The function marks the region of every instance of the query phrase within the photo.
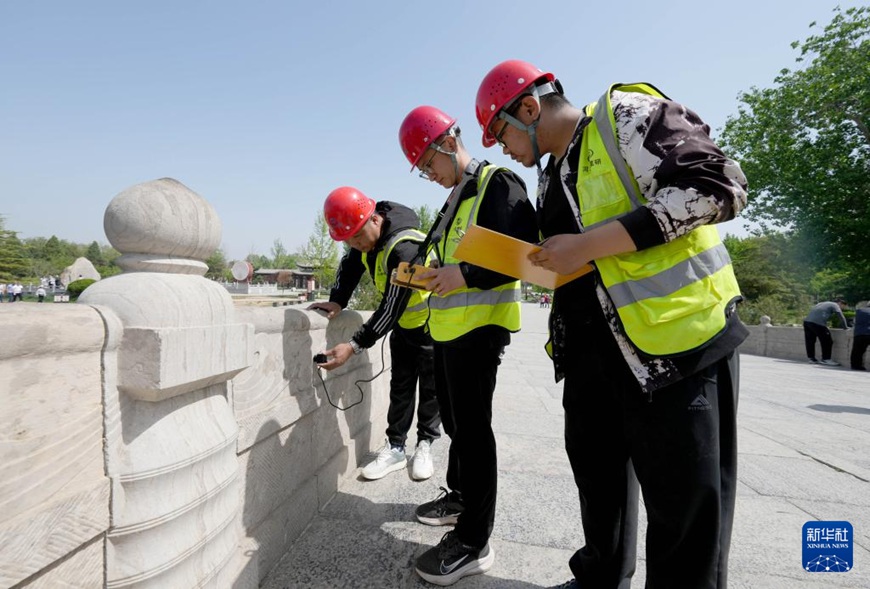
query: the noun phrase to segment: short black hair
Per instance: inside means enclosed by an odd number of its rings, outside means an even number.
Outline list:
[[[541,99],[542,104],[545,104],[549,109],[558,110],[567,106],[571,106],[571,102],[561,93],[551,93],[543,96]]]

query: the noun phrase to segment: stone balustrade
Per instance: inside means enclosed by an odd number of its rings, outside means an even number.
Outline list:
[[[0,482],[0,587],[112,587],[117,588],[255,587],[346,477],[354,472],[360,457],[380,443],[388,400],[388,375],[363,384],[364,400],[344,413],[330,406],[326,394],[341,408],[357,400],[359,391],[353,382],[370,378],[381,366],[380,347],[357,357],[321,382],[310,357],[337,342],[347,340],[365,318],[349,311],[330,322],[300,308],[237,307],[224,287],[203,277],[206,259],[220,243],[221,223],[209,203],[175,180],[163,179],[131,187],[111,200],[103,220],[109,242],[122,253],[118,261],[125,272],[89,286],[76,305],[3,305],[0,309],[1,332],[15,334],[13,346],[0,346]]]
[[[0,333],[10,335],[0,349],[0,523],[0,587],[10,587],[43,571],[38,580],[24,586],[41,587],[100,587],[104,581],[104,537],[110,523],[110,482],[104,466],[101,352],[105,344],[105,327],[98,313],[89,306],[18,304],[0,306]],[[65,586],[66,578],[75,580]]]
[[[741,353],[798,361],[808,361],[805,347],[804,332],[802,326],[777,326],[766,322],[761,325],[748,326],[751,335],[740,347]],[[847,367],[850,365],[850,356],[853,334],[852,330],[831,329],[833,341],[832,359]],[[816,357],[821,359],[821,351],[820,344],[816,341]]]

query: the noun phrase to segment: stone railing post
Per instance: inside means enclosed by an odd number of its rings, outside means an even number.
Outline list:
[[[104,226],[109,242],[123,255],[116,261],[125,273],[92,284],[78,300],[94,306],[104,317],[108,339],[118,344],[104,359],[106,465],[112,483],[111,520],[107,545],[107,587],[165,588],[172,587],[233,586],[238,572],[239,506],[240,489],[236,451],[237,426],[227,396],[227,382],[253,362],[253,326],[236,322],[231,298],[224,287],[204,278],[207,257],[220,245],[222,225],[208,202],[174,179],[162,179],[133,186],[116,196],[105,211]]]

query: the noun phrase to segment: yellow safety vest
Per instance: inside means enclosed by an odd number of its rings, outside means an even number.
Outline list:
[[[603,283],[618,312],[628,337],[638,349],[652,356],[667,356],[692,350],[708,342],[726,326],[726,305],[740,294],[729,255],[714,226],[705,225],[667,243],[643,250],[606,257],[595,261]],[[585,113],[593,118],[583,133],[578,169],[577,188],[580,212],[586,231],[645,205],[646,201],[616,145],[616,127],[611,104],[611,91],[633,92],[667,98],[650,84],[638,83],[611,86],[597,102],[586,105]]]
[[[406,229],[397,232],[391,236],[376,256],[374,276],[373,280],[376,287],[382,294],[385,292],[388,278],[387,260],[394,247],[402,241],[412,241],[419,244],[425,240],[425,236],[422,232],[412,229]],[[427,300],[431,294],[427,291],[413,290],[405,310],[397,322],[402,328],[409,329],[419,328],[425,324],[428,316]],[[363,252],[362,260],[367,271],[372,274],[367,261],[368,256]]]
[[[433,340],[440,342],[452,341],[477,328],[488,325],[498,325],[514,333],[521,328],[521,301],[520,281],[512,281],[506,284],[488,290],[464,287],[450,292],[443,296],[432,295],[429,300],[430,314],[428,325]],[[453,255],[465,231],[476,221],[480,203],[484,197],[489,181],[498,167],[490,165],[483,167],[477,181],[477,196],[460,202],[446,236],[435,246],[444,265],[457,264],[461,261]]]

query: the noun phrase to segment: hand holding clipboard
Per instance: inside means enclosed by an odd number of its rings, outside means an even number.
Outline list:
[[[529,255],[541,249],[539,245],[532,244],[472,224],[463,237],[454,254],[460,260],[550,289],[554,289],[592,271],[594,266],[587,264],[572,274],[562,275],[534,265],[528,258]]]

